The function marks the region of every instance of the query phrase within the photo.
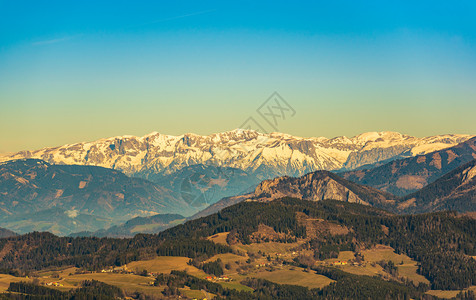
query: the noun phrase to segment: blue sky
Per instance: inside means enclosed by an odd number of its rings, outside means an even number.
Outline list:
[[[162,2],[134,1],[0,1],[0,125],[1,131],[0,152],[37,148],[124,134],[142,135],[154,131],[170,134],[190,132],[205,134],[237,128],[251,115],[259,121],[256,110],[273,91],[278,91],[295,110],[297,115],[278,124],[279,131],[302,136],[350,136],[366,131],[391,130],[418,136],[446,133],[476,133],[474,114],[476,106],[476,5],[470,1],[373,1],[260,2],[252,1],[229,2],[219,1]]]

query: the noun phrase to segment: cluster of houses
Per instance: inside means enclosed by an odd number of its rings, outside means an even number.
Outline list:
[[[213,276],[208,276],[207,275],[206,280],[211,281],[229,281],[231,280],[228,276],[224,275],[219,277]]]
[[[61,287],[64,285],[58,282],[47,282],[43,284],[46,286],[50,286]]]
[[[116,273],[129,274],[133,274],[133,272],[132,271],[128,269],[126,265],[123,266],[125,267],[116,267],[107,269],[103,269],[102,268],[101,273]]]
[[[112,269],[103,269],[102,268],[101,273],[112,273],[115,271]]]
[[[344,261],[334,261],[326,263],[331,265],[338,266],[351,265],[354,266],[362,266],[362,263],[360,262],[352,261],[348,261],[342,260]]]
[[[258,268],[263,267],[265,267],[272,264],[266,263],[261,263],[254,265]]]

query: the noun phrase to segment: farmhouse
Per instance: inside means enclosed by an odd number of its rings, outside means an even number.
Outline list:
[[[44,284],[47,286],[52,286],[61,287],[64,285],[58,282],[48,282]]]
[[[219,276],[218,280],[223,281],[230,281],[230,278],[228,276],[224,275],[220,277]]]

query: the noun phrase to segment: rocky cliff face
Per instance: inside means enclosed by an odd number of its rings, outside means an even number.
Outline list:
[[[36,150],[0,155],[0,161],[25,158],[38,158],[53,164],[71,164],[100,166],[119,170],[129,175],[153,180],[157,175],[171,174],[187,166],[199,164],[240,169],[256,176],[261,180],[285,175],[298,176],[318,170],[328,170],[349,169],[402,157],[414,156],[450,147],[469,139],[470,135],[445,135],[422,138],[413,137],[393,132],[370,132],[350,138],[338,137],[330,139],[321,137],[313,138],[302,138],[280,133],[262,134],[255,131],[238,129],[231,131],[203,136],[192,134],[172,136],[154,132],[143,137],[123,136]]]
[[[296,180],[288,177],[282,177],[271,180],[267,180],[261,183],[256,189],[254,198],[260,201],[268,201],[288,196],[305,200],[316,201],[327,199],[333,199],[342,201],[369,205],[369,203],[363,200],[351,190],[335,181],[324,172],[308,174]]]
[[[393,160],[406,157],[413,156],[412,153],[408,153],[408,151],[411,151],[411,146],[407,145],[394,145],[394,146],[382,148],[376,148],[354,152],[350,153],[348,158],[346,162],[343,166],[343,169],[352,170],[352,169],[370,167],[378,163],[384,163],[389,160]]]
[[[285,197],[291,197],[311,201],[319,201],[328,199],[374,206],[387,209],[393,209],[396,197],[392,195],[367,186],[362,186],[346,180],[333,173],[326,171],[316,171],[297,178],[285,176],[263,181],[257,186],[254,192],[237,196],[225,198],[219,201],[191,217],[193,219],[206,216],[217,212],[227,207],[243,201],[259,201],[266,202]]]
[[[262,201],[269,201],[287,196],[305,200],[316,201],[331,199],[354,203],[379,206],[394,202],[393,196],[365,186],[359,186],[351,182],[345,180],[334,174],[327,171],[318,171],[310,173],[298,178],[288,177],[281,177],[270,180],[263,181],[256,189],[252,198],[253,200]]]
[[[425,154],[454,146],[471,138],[473,136],[467,136],[463,138],[459,135],[444,135],[421,138],[418,138],[393,132],[384,132],[382,133],[365,133],[353,138],[361,142],[366,141],[363,147],[357,151],[350,153],[342,168],[344,170],[349,170],[359,168],[365,168],[374,166],[376,164],[382,164],[392,160],[411,157]]]

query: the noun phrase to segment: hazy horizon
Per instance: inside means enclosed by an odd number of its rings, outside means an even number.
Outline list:
[[[447,1],[399,2],[374,2],[304,3],[297,5],[282,2],[256,3],[252,2],[224,3],[217,1],[168,3],[87,2],[79,3],[53,1],[46,3],[0,1],[0,101],[1,153],[35,149],[122,135],[142,136],[154,131],[174,135],[190,132],[203,135],[235,129],[250,117],[258,119],[256,110],[275,90],[295,109],[295,115],[276,126],[279,131],[301,137],[322,136],[330,138],[344,135],[349,137],[372,131],[394,131],[418,137],[442,134],[475,134],[476,88],[476,4],[470,1],[459,2],[457,6]]]

